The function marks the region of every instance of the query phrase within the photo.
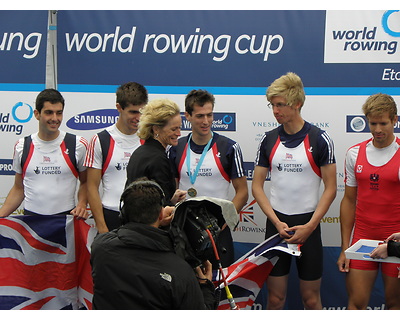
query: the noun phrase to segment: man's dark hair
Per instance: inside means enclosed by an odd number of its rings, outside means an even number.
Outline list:
[[[43,107],[45,102],[49,102],[53,104],[61,102],[64,110],[65,101],[63,97],[60,92],[54,89],[45,89],[39,93],[36,99],[35,106],[36,104],[36,110],[40,113]]]
[[[205,106],[203,105],[211,101],[213,109],[214,107],[215,99],[213,95],[209,92],[208,91],[199,89],[200,90],[193,90],[188,93],[185,99],[185,111],[190,114],[191,116],[194,109],[194,105]]]
[[[130,104],[137,106],[144,105],[148,103],[148,93],[146,88],[142,85],[138,83],[134,82],[130,82],[123,84],[117,89],[116,94],[116,102],[120,105],[123,110]]]
[[[121,197],[121,203],[124,203],[121,207],[121,213],[124,217],[124,223],[131,222],[135,222],[149,225],[157,221],[163,204],[164,194],[162,189],[156,182],[141,178],[133,182],[126,188]]]

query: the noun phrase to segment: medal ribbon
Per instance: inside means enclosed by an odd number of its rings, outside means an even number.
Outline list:
[[[213,138],[213,132],[211,131],[212,136],[211,137],[207,144],[204,148],[198,163],[195,169],[195,170],[194,174],[191,173],[190,158],[191,150],[190,145],[191,135],[188,139],[188,149],[186,159],[187,168],[190,180],[193,186],[195,182],[196,181],[199,170],[204,160],[206,153],[207,153]]]

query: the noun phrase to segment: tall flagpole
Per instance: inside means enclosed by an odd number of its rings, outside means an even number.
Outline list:
[[[46,60],[46,88],[50,88],[57,89],[58,82],[57,81],[57,10],[48,10],[48,26],[47,37]]]

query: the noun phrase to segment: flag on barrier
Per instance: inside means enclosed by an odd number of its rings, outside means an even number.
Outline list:
[[[263,242],[251,250],[230,266],[223,269],[227,284],[237,306],[241,309],[250,309],[257,297],[264,283],[268,277],[271,270],[279,258],[277,255],[278,252],[284,252],[296,256],[301,256],[300,245],[290,244],[286,243],[277,233]],[[221,280],[221,276],[219,271],[215,271],[213,275],[214,282],[221,290],[221,297],[218,309],[221,310],[231,308],[224,289],[225,285]]]
[[[47,310],[92,308],[93,287],[90,263],[90,245],[97,231],[84,220],[79,220],[71,216],[63,216],[20,216],[0,218],[0,309],[5,310],[15,309],[36,310],[40,309]]]

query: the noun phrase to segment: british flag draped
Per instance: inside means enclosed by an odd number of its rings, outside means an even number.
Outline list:
[[[300,246],[286,243],[277,233],[263,242],[244,255],[230,266],[222,270],[224,274],[227,284],[235,302],[239,309],[250,309],[257,297],[264,283],[268,277],[271,270],[279,258],[278,253],[281,252],[295,256],[301,256]],[[224,289],[225,285],[221,280],[222,276],[218,271],[213,274],[214,283],[221,289],[221,297],[218,309],[222,310],[231,308],[230,302]]]
[[[35,310],[40,309],[46,310],[91,308],[93,289],[90,262],[90,245],[97,231],[84,220],[78,220],[71,216],[17,216],[0,219],[0,263],[1,267],[0,280],[0,309],[6,310],[15,309]]]
[[[78,220],[71,216],[14,216],[16,217],[0,218],[0,310],[48,310],[92,308],[93,287],[90,262],[90,247],[97,230],[84,220]],[[231,266],[223,270],[228,284],[238,306],[242,309],[247,309],[251,307],[268,275],[278,258],[275,253],[282,251],[295,256],[301,255],[299,250],[296,246],[288,245],[277,235],[265,241],[242,257]],[[229,309],[229,301],[222,297],[219,309]],[[215,279],[219,279],[221,275],[215,274]],[[221,283],[220,288],[225,287]]]

